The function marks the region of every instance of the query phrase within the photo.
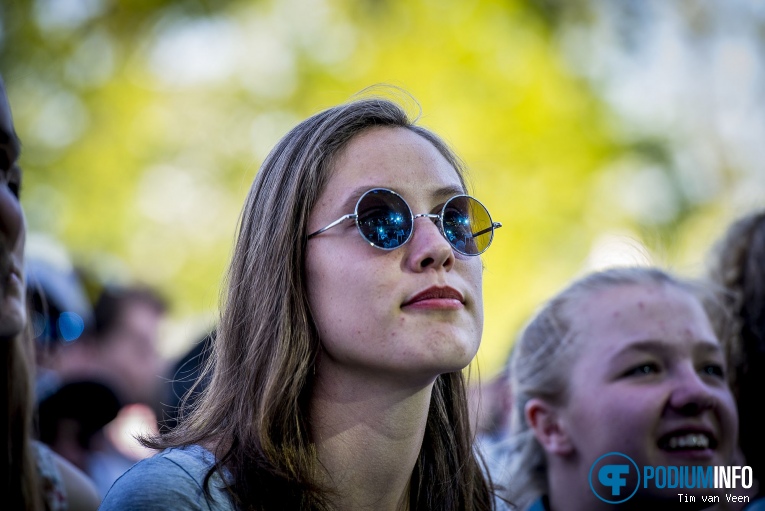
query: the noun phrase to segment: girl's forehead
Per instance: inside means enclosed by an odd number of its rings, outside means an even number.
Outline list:
[[[616,286],[596,291],[584,297],[569,310],[575,335],[596,351],[616,350],[631,342],[650,340],[680,341],[692,338],[716,339],[709,320],[699,300],[687,290],[671,285],[648,283],[644,284]]]
[[[457,193],[465,193],[463,183],[457,171],[429,140],[408,129],[399,127],[377,127],[367,129],[352,138],[334,161],[329,179],[323,194],[337,200],[354,202],[366,190],[374,188],[388,188],[400,194],[408,201],[423,197],[439,195],[443,189],[450,189],[449,197]]]

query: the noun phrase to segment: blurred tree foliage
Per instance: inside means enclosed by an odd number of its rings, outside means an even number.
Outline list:
[[[763,207],[765,194],[765,146],[761,142],[765,136],[765,4],[756,0],[731,0],[724,2],[689,0],[666,2],[659,0],[532,0],[531,5],[555,35],[560,50],[573,71],[591,84],[620,121],[613,133],[629,150],[603,171],[604,182],[616,186],[616,202],[601,194],[603,203],[626,213],[632,220],[643,243],[652,251],[653,258],[691,275],[703,273],[706,253],[728,224],[737,217]]]
[[[173,0],[5,0],[1,7],[0,71],[5,77],[24,150],[25,185],[23,200],[32,232],[49,234],[67,247],[76,263],[106,278],[132,278],[154,284],[170,297],[177,319],[213,315],[233,240],[239,211],[250,183],[270,147],[296,122],[373,84],[391,84],[409,91],[422,108],[422,123],[444,136],[469,164],[474,192],[503,225],[485,259],[485,336],[479,358],[484,375],[501,367],[515,333],[537,305],[585,267],[599,234],[612,230],[637,228],[646,225],[618,207],[620,185],[611,164],[633,157],[661,161],[663,141],[646,137],[626,142],[619,134],[617,119],[592,85],[564,57],[550,9],[522,0],[469,1],[457,0]],[[674,215],[659,222],[671,237],[682,217]],[[415,114],[418,107],[399,94]],[[190,343],[197,333],[185,331]]]

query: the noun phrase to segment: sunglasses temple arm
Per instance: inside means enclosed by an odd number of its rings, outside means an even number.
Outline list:
[[[308,235],[305,239],[309,239],[330,229],[335,226],[340,224],[345,221],[351,219],[355,219],[357,215],[355,214],[348,214],[338,219],[326,226]]]
[[[502,227],[502,224],[499,222],[493,222],[491,226],[485,229],[478,232],[472,234],[473,239],[474,238],[498,228]]]

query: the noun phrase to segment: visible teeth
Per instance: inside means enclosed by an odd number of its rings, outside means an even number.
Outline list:
[[[691,448],[706,449],[709,445],[710,442],[708,436],[704,434],[696,433],[698,434],[688,434],[670,438],[668,442],[668,446],[670,449],[685,448]]]

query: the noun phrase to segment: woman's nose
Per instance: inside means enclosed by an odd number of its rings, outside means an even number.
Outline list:
[[[412,237],[408,244],[407,265],[414,271],[420,272],[429,268],[449,270],[453,267],[455,258],[452,248],[432,219],[425,217],[415,219]]]
[[[714,408],[716,399],[714,388],[707,382],[703,378],[693,367],[680,370],[674,379],[674,385],[670,399],[670,406],[684,415],[696,415],[707,409]]]

